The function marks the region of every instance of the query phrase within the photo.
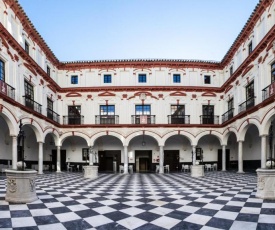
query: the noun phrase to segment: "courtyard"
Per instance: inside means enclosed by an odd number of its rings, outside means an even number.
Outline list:
[[[259,199],[255,197],[257,182],[257,177],[255,173],[240,174],[233,172],[210,171],[205,173],[205,178],[192,178],[189,173],[168,173],[164,174],[146,173],[136,173],[127,175],[121,174],[99,174],[98,178],[93,180],[84,178],[82,172],[46,173],[37,177],[36,182],[36,191],[39,199],[33,203],[23,204],[10,204],[5,201],[6,179],[4,173],[0,177],[0,229],[39,229],[43,230],[50,229],[58,230],[65,229],[152,229],[236,229],[275,229],[275,201]]]

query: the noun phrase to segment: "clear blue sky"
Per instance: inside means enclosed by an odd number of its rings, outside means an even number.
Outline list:
[[[233,43],[253,11],[259,0],[76,0],[19,0],[19,2],[38,31],[60,61],[116,59],[157,58],[180,59],[215,60],[220,61]]]

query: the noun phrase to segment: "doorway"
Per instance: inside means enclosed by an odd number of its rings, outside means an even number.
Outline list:
[[[164,166],[166,165],[170,165],[169,166],[170,171],[178,171],[179,169],[179,150],[164,150]]]
[[[61,160],[60,165],[61,168],[60,169],[61,171],[65,171],[67,170],[66,159],[66,150],[60,150],[60,158],[61,156],[60,162]],[[58,150],[54,149],[52,151],[52,165],[49,167],[52,168],[54,172],[55,171],[57,170],[57,151]],[[52,167],[53,166],[55,167]]]
[[[135,153],[135,160],[134,171],[139,172],[150,172],[152,169],[152,151],[150,150],[136,150]]]
[[[218,149],[218,159],[217,166],[217,170],[222,170],[222,149]],[[228,170],[230,165],[230,149],[226,149],[226,170]]]
[[[100,171],[109,172],[116,172],[119,170],[119,166],[121,163],[121,151],[119,150],[107,150],[105,151],[98,151],[99,161],[99,166],[98,170]]]

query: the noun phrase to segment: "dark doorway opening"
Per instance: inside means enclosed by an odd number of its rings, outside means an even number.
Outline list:
[[[67,170],[66,161],[66,150],[60,150],[60,155],[61,157],[60,162],[61,160],[60,165],[61,168],[60,169],[61,171],[65,171]],[[55,171],[57,170],[57,151],[58,150],[54,149],[52,151],[52,166],[50,166],[54,172]]]
[[[121,151],[119,150],[108,150],[104,151],[98,151],[99,161],[99,168],[98,170],[102,172],[102,171],[107,172],[116,172],[119,170],[119,166],[121,163]]]
[[[218,149],[218,157],[217,168],[218,170],[222,170],[222,149]],[[230,166],[230,149],[226,149],[226,170],[231,169],[229,168]]]
[[[149,172],[153,170],[152,167],[152,151],[150,150],[136,150],[135,153],[135,160],[134,171],[139,172]]]
[[[179,165],[179,150],[164,150],[164,166],[169,165],[170,172],[171,171],[178,171],[180,170]]]

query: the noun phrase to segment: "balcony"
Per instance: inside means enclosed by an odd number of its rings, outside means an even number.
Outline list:
[[[95,124],[119,124],[119,116],[117,115],[96,115],[95,118]]]
[[[219,124],[219,116],[211,115],[201,115],[200,118],[200,123],[203,124]]]
[[[168,124],[190,124],[190,115],[168,115]]]
[[[275,81],[273,82],[265,88],[262,90],[262,97],[263,101],[267,99],[273,95],[274,95],[275,91]]]
[[[32,99],[31,98],[29,95],[22,96],[25,98],[25,106],[39,113],[41,113],[41,111],[42,105],[38,103]]]
[[[52,120],[58,123],[60,123],[60,115],[56,113],[52,110],[48,108],[47,109],[47,117]]]
[[[80,115],[81,116],[63,116],[63,124],[66,125],[80,125],[84,123],[84,116]]]
[[[133,115],[131,116],[132,124],[155,124],[155,115]]]
[[[14,101],[15,97],[15,88],[14,88],[8,84],[1,80],[0,81],[0,93],[5,95],[13,99]]]
[[[239,105],[239,113],[245,111],[250,108],[254,106],[255,104],[255,97],[252,97],[250,98],[244,102]]]
[[[223,123],[231,119],[232,117],[233,119],[234,113],[234,108],[231,109],[227,111],[227,112],[222,115],[222,123]]]

